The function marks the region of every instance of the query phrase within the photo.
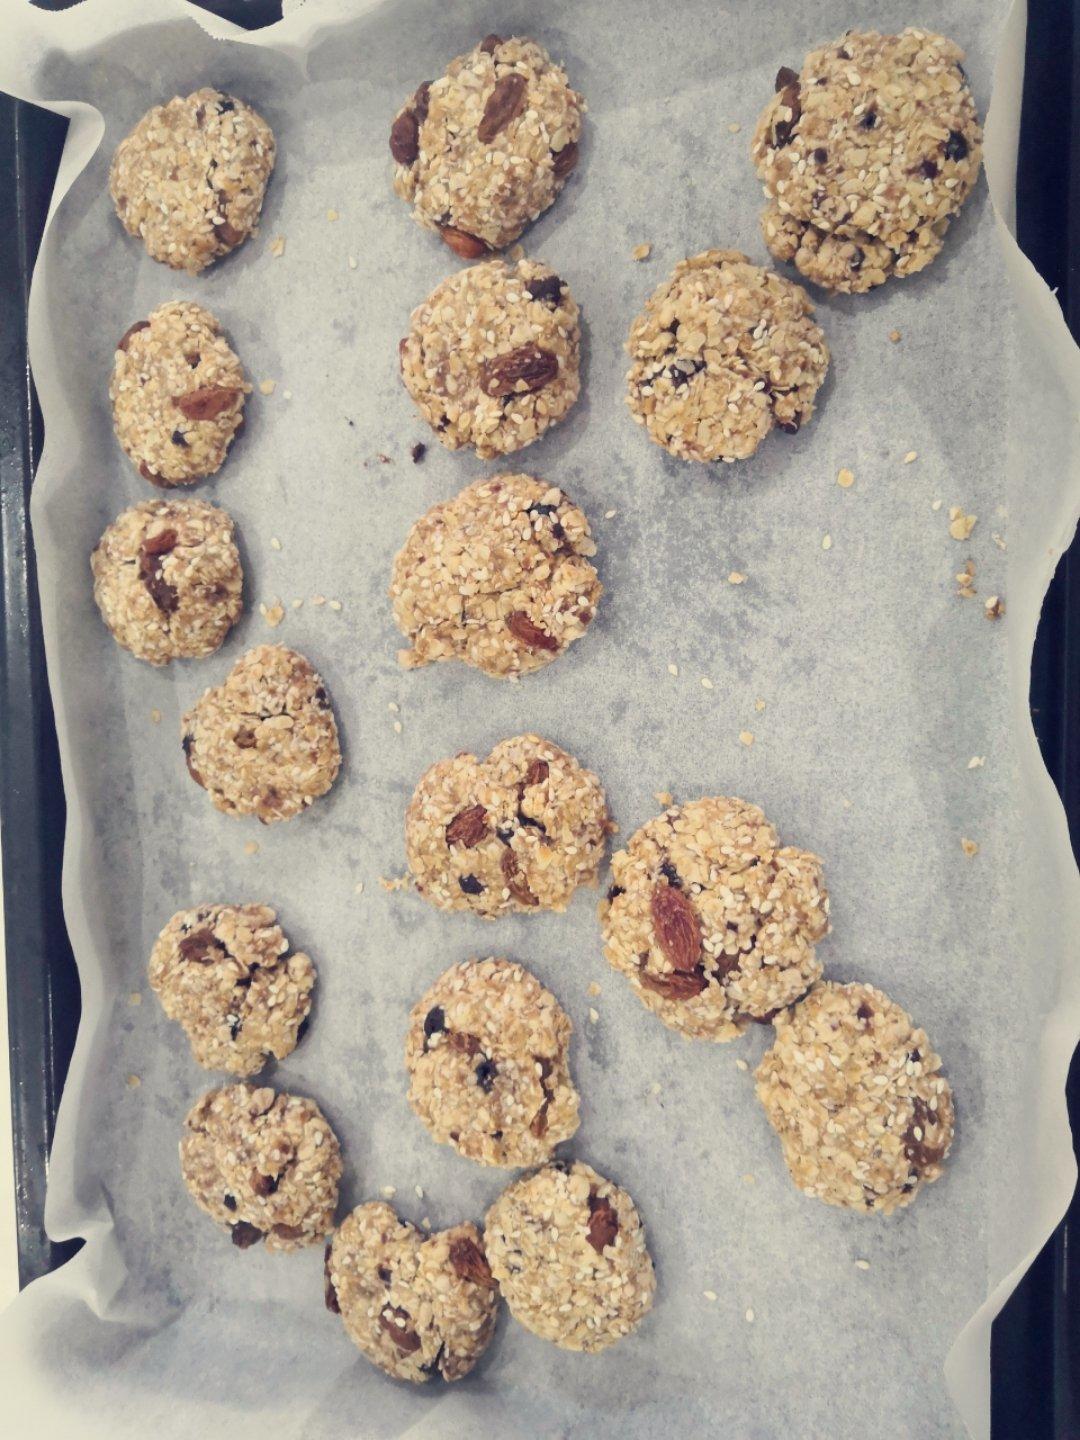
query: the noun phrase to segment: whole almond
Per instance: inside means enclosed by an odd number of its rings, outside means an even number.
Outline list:
[[[241,392],[237,387],[201,387],[174,398],[173,403],[186,418],[199,421],[214,419],[235,403]]]
[[[555,379],[558,373],[558,360],[555,354],[534,344],[530,343],[486,362],[481,370],[480,387],[486,395],[492,398],[536,392]]]
[[[484,1254],[478,1245],[469,1237],[460,1237],[451,1242],[449,1249],[449,1261],[458,1277],[486,1289],[496,1289],[496,1283]]]
[[[578,160],[578,146],[576,142],[572,142],[559,151],[554,152],[553,169],[556,178],[563,178],[573,170]]]
[[[489,248],[483,240],[467,232],[449,225],[441,225],[439,230],[442,240],[462,259],[476,259],[489,252]]]
[[[646,970],[641,970],[638,975],[642,986],[667,999],[678,1000],[687,999],[699,994],[706,988],[707,982],[704,975],[698,970],[687,972],[675,971],[669,974],[661,975],[654,974]]]
[[[692,972],[698,964],[701,954],[701,935],[700,922],[690,902],[682,892],[670,885],[661,883],[654,888],[651,900],[651,913],[655,938],[665,957],[677,972]]]

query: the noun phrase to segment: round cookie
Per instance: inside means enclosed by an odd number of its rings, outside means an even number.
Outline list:
[[[922,1186],[939,1178],[954,1135],[954,1108],[951,1090],[925,1034],[901,1007],[871,985],[824,982],[815,986],[803,1001],[775,1018],[775,1042],[756,1069],[757,1093],[780,1140],[789,1172],[799,1189],[830,1204],[865,1213],[887,1214],[912,1202]]]
[[[605,795],[597,777],[560,748],[538,736],[528,734],[501,741],[484,761],[467,752],[436,762],[421,778],[407,807],[405,829],[408,864],[418,893],[442,910],[468,910],[487,917],[538,909],[564,911],[577,885],[595,885],[610,825]]]
[[[761,219],[768,250],[779,260],[791,261],[806,278],[828,290],[862,294],[894,275],[901,277],[920,271],[939,254],[947,228],[977,182],[983,137],[962,63],[963,51],[943,36],[908,28],[898,35],[851,32],[808,55],[799,74],[784,66],[777,74],[775,94],[757,123],[751,152],[769,203]]]
[[[473,1369],[493,1337],[500,1298],[484,1253],[482,1235],[471,1222],[429,1235],[399,1217],[388,1204],[373,1201],[355,1208],[334,1234],[325,1256],[325,1292],[327,1308],[340,1315],[350,1338],[370,1361],[395,1378],[422,1384],[436,1375],[449,1382],[461,1379]]]
[[[240,658],[221,685],[207,689],[182,721],[182,744],[190,776],[208,792],[215,808],[232,815],[255,815],[264,824],[290,819],[329,791],[340,769],[341,759],[337,728],[328,692],[309,660],[282,645],[261,645]]]
[[[813,307],[803,289],[771,271],[753,265],[737,250],[709,250],[680,262],[670,278],[653,292],[631,329],[627,347],[633,362],[628,375],[628,403],[635,421],[645,426],[650,439],[678,458],[697,461],[733,461],[750,457],[774,426],[794,434],[813,416],[814,399],[828,369],[829,353],[823,332],[810,317]]]
[[[241,244],[255,230],[275,158],[275,141],[269,126],[248,104],[212,88],[206,87],[150,109],[118,147],[110,168],[109,189],[120,221],[129,234],[142,239],[150,258],[194,275]]]
[[[668,1025],[691,1037],[723,1042],[738,1036],[750,1020],[764,1021],[799,998],[822,974],[814,946],[828,931],[828,901],[818,857],[792,846],[780,846],[776,831],[759,808],[738,799],[708,797],[672,807],[640,828],[612,859],[612,884],[600,908],[606,958],[629,979],[638,998]]]
[[[412,205],[415,221],[436,233],[462,258],[475,259],[489,251],[504,248],[553,203],[577,161],[584,102],[568,85],[566,74],[535,41],[523,38],[502,39],[491,34],[471,51],[453,60],[442,78],[422,84],[395,117],[390,135],[390,149],[395,162],[394,190]]]
[[[490,1267],[514,1318],[535,1334],[563,1348],[595,1354],[633,1331],[652,1307],[656,1281],[642,1223],[631,1196],[583,1163],[563,1164],[556,1162],[513,1182],[492,1205],[485,1219],[485,1246]]]
[[[568,1050],[572,1024],[556,999],[523,966],[495,958],[462,962],[445,971],[412,1010],[405,1048],[409,1104],[437,1141],[450,1144],[462,1155],[486,1165],[521,1167],[539,1164],[549,1158],[556,1146],[573,1135],[579,1126],[579,1097],[569,1071]]]
[[[454,450],[470,445],[481,459],[507,454],[527,446],[567,414],[579,396],[579,312],[566,284],[544,263],[523,258],[515,263],[494,260],[467,268],[446,279],[411,315],[409,332],[399,345],[401,374],[407,390],[443,445]]]
[[[214,904],[177,912],[159,934],[149,961],[149,981],[169,1018],[181,1023],[188,1037],[194,1058],[202,1067],[248,1076],[260,1071],[271,1058],[283,1059],[294,1050],[309,1014],[316,975],[313,963],[305,953],[293,953],[271,907],[255,904],[239,906]]]
[[[172,301],[155,308],[148,319],[131,326],[118,343],[110,386],[114,430],[120,444],[142,477],[161,488],[192,484],[217,472],[242,425],[245,398],[252,388],[217,319],[208,311],[192,302]]]
[[[160,667],[177,658],[202,658],[216,651],[241,613],[243,576],[233,521],[226,512],[206,502],[152,500],[127,509],[106,529],[91,555],[95,602],[116,641],[138,658]]]
[[[583,635],[594,614],[603,589],[589,558],[597,551],[585,516],[560,489],[525,474],[501,474],[473,483],[452,500],[436,506],[415,523],[395,560],[390,590],[396,621],[411,645],[398,653],[399,662],[410,668],[445,659],[458,658],[496,677],[516,676],[547,665]]]
[[[317,1104],[309,1099],[241,1083],[205,1093],[187,1115],[180,1150],[182,1178],[197,1206],[231,1234],[233,1243],[242,1250],[262,1240],[270,1250],[287,1251],[318,1243],[332,1229],[342,1168],[339,1142]]]

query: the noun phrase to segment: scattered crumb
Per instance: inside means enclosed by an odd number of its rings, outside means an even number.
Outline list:
[[[359,265],[355,256],[349,255],[347,259],[348,268],[351,270],[356,270]]]
[[[604,519],[610,519],[615,518],[618,513],[616,509],[608,509],[604,514]]]
[[[842,488],[850,488],[854,483],[855,477],[853,472],[849,469],[845,468],[841,468],[837,475],[837,484]]]
[[[331,599],[328,603],[328,608],[333,611],[340,612],[343,608],[343,602],[337,599]]]
[[[759,698],[755,700],[755,710],[759,713],[764,712],[766,708],[766,700]]]
[[[891,342],[895,344],[900,342],[902,338],[902,335],[900,331],[895,329],[890,332],[888,337]]]
[[[842,797],[842,804],[844,809],[849,810],[852,808],[852,802],[847,797]]]
[[[326,597],[320,594],[311,596],[311,604],[317,606],[323,606],[326,602]]]
[[[131,992],[129,995],[128,1000],[129,1005],[134,1006],[140,1006],[142,1002],[142,996],[141,992],[136,990]]]
[[[935,513],[941,509],[943,503],[941,499],[936,499],[931,502],[931,508]]]
[[[361,895],[364,891],[365,886],[363,881],[357,881],[354,886],[354,894]]]
[[[424,1216],[421,1222],[421,1227],[430,1232],[432,1223],[429,1217]]]
[[[600,1018],[598,1010],[594,1007],[590,1007],[588,1011],[588,1016],[589,1022],[594,1024],[598,1022]]]
[[[703,1293],[704,1298],[711,1303],[716,1301],[718,1297],[716,1292],[712,1290],[706,1289]]]
[[[250,840],[245,843],[243,849],[245,854],[251,856],[257,854],[260,848],[259,842],[254,840]]]
[[[389,1185],[382,1187],[380,1192],[383,1197],[388,1199],[393,1198],[396,1194],[396,1187]]]
[[[403,726],[401,720],[395,720],[393,723],[393,729],[396,734],[401,734],[403,730]]]
[[[751,730],[739,730],[739,745],[752,745],[754,742],[754,732]]]
[[[736,571],[731,571],[728,577],[729,583],[733,585],[739,585],[745,582],[747,577],[744,573]]]
[[[1005,602],[997,595],[988,597],[984,603],[984,612],[987,619],[996,620],[1002,617],[1005,612]]]
[[[821,544],[823,550],[830,550],[832,546],[832,538],[830,534],[824,534]]]
[[[271,605],[260,604],[260,611],[268,626],[275,628],[282,623],[285,613],[282,603],[278,600]]]
[[[671,793],[666,791],[655,792],[653,797],[658,804],[663,808],[670,806],[673,798]]]
[[[966,515],[960,507],[954,506],[949,509],[949,532],[954,540],[961,541],[968,539],[972,532],[977,521],[977,517],[973,515]]]
[[[651,254],[651,244],[646,242],[638,245],[631,251],[632,259],[636,261],[643,261]]]
[[[979,851],[979,845],[974,841],[964,836],[961,840],[961,844],[964,854],[970,858],[975,856]]]
[[[985,763],[986,756],[972,756],[968,763],[967,768],[970,770],[983,767]]]
[[[269,247],[270,254],[275,258],[279,258],[285,253],[286,241],[284,236],[278,235],[271,240]]]
[[[391,713],[399,713],[400,707],[398,703],[394,701],[389,701],[387,707]]]
[[[909,450],[903,457],[903,464],[912,464],[918,457],[917,451],[913,450]]]
[[[390,892],[405,890],[409,889],[412,883],[411,877],[407,874],[396,877],[380,877],[379,884],[385,891]]]
[[[126,1083],[129,1088],[134,1089],[138,1088],[141,1084],[141,1080],[139,1076],[134,1074],[129,1074],[126,1079]]]
[[[740,122],[730,122],[727,127],[730,134],[736,134],[740,132],[742,128]]]
[[[589,984],[587,988],[587,994],[592,997],[597,997],[602,993],[600,985],[594,981]]]
[[[340,218],[337,209],[329,208],[326,213],[327,220],[332,223],[337,221]]]
[[[963,570],[957,573],[955,577],[958,586],[957,593],[961,598],[975,598],[977,593],[973,583],[975,572],[974,562],[969,558]]]
[[[282,551],[282,543],[278,537],[271,537],[270,541],[270,545],[273,550],[278,551]]]
[[[866,1271],[871,1268],[869,1260],[863,1259],[858,1259],[854,1262],[856,1267],[861,1270]]]
[[[427,446],[422,442],[417,442],[411,448],[410,454],[413,463],[418,464],[422,462],[427,452]]]
[[[712,680],[706,676],[702,676],[700,682],[703,688],[710,690],[714,688]]]
[[[160,723],[162,718],[162,712],[156,708],[150,710],[150,718],[152,723],[156,725]]]
[[[677,664],[673,663],[669,663],[667,667],[668,673],[673,676],[678,676],[679,672]]]
[[[417,1184],[414,1188],[417,1198],[422,1199],[424,1198],[424,1191],[421,1185]]]
[[[265,379],[259,383],[259,387],[260,393],[267,396],[272,394],[276,388],[277,381],[271,379]]]
[[[736,1067],[741,1071],[746,1072],[749,1068],[748,1063],[745,1059],[737,1058],[735,1062]]]
[[[1000,550],[1005,551],[1007,547],[1006,542],[1002,536],[997,532],[993,532],[991,537],[994,543]]]

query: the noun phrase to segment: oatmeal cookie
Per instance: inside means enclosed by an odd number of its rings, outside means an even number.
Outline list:
[[[160,667],[177,658],[202,658],[217,650],[242,612],[242,571],[231,516],[207,502],[154,500],[127,509],[106,529],[91,555],[95,602],[116,641],[138,658]]]
[[[120,144],[110,165],[109,188],[119,219],[129,234],[142,239],[150,258],[194,275],[240,245],[257,227],[266,187],[275,162],[275,142],[270,127],[247,103],[208,87],[152,108]]]
[[[131,326],[118,343],[110,387],[114,429],[119,443],[141,475],[159,488],[187,485],[217,473],[242,426],[245,398],[252,388],[216,317],[199,305],[175,300],[157,307],[146,320]]]
[[[358,1206],[343,1222],[326,1248],[325,1293],[327,1308],[341,1317],[350,1338],[370,1361],[395,1378],[423,1384],[436,1374],[446,1381],[460,1380],[472,1370],[492,1339],[497,1319],[499,1294],[484,1253],[482,1236],[474,1224],[464,1223],[430,1235],[398,1217],[388,1203],[372,1202]]]
[[[584,100],[569,87],[565,72],[532,39],[488,36],[470,52],[453,60],[442,78],[422,84],[395,117],[390,134],[390,149],[395,163],[394,190],[412,205],[415,221],[436,233],[462,258],[475,259],[489,251],[504,248],[553,203],[577,162]]]
[[[438,1142],[451,1144],[460,1154],[484,1164],[509,1167],[534,1166],[549,1158],[556,1146],[574,1134],[579,1126],[579,1098],[569,1071],[568,1050],[572,1024],[554,996],[520,965],[494,958],[462,962],[446,970],[412,1010],[405,1048],[409,1104]]]
[[[180,1023],[186,1031],[195,1061],[205,1068],[222,1070],[247,1077],[261,1070],[271,1058],[283,1059],[294,1050],[309,1016],[316,969],[307,954],[292,951],[271,907],[255,904],[238,906],[215,904],[177,912],[159,934],[149,961],[149,981],[169,1018]]]
[[[597,777],[560,748],[538,736],[529,734],[502,740],[483,761],[466,751],[436,763],[421,777],[406,812],[406,854],[417,892],[443,910],[466,910],[489,917],[520,911],[565,909],[577,885],[595,885],[610,824],[604,792]]]
[[[807,56],[800,73],[783,66],[777,74],[775,95],[758,121],[751,152],[769,202],[761,220],[768,250],[779,260],[791,261],[806,278],[828,290],[861,294],[893,276],[903,277],[921,270],[939,254],[947,228],[976,183],[981,160],[982,132],[962,64],[963,50],[937,34],[910,28],[897,35],[851,32]]]
[[[270,1250],[287,1251],[321,1242],[333,1226],[342,1167],[339,1142],[317,1104],[310,1099],[240,1083],[205,1093],[188,1114],[180,1147],[181,1173],[195,1204],[232,1235],[233,1243],[242,1250],[263,1239]]]
[[[513,1182],[492,1205],[484,1222],[487,1259],[512,1315],[531,1332],[565,1349],[597,1353],[634,1330],[653,1305],[655,1277],[642,1222],[629,1194],[582,1163],[564,1164],[556,1162]]]
[[[209,688],[182,719],[182,745],[191,777],[208,792],[215,807],[230,815],[256,815],[263,824],[292,818],[329,791],[339,771],[341,759],[337,728],[328,692],[309,660],[281,645],[261,645],[242,656],[221,685]]]
[[[791,846],[780,846],[777,834],[760,809],[739,799],[710,797],[671,807],[639,829],[612,859],[612,884],[600,908],[606,955],[612,966],[628,977],[640,1000],[668,1025],[692,1037],[724,1042],[738,1036],[750,1020],[765,1020],[803,995],[822,973],[814,947],[828,932],[828,901],[818,857]]]
[[[445,659],[458,658],[496,677],[519,675],[540,668],[560,655],[587,630],[603,590],[590,558],[597,551],[585,516],[560,489],[525,474],[501,474],[473,483],[451,501],[435,506],[414,525],[395,560],[390,592],[398,625],[411,644],[399,653],[399,662],[410,668]]]
[[[815,397],[828,369],[829,353],[823,332],[810,317],[813,307],[803,289],[773,272],[753,265],[738,251],[710,250],[678,263],[671,277],[655,290],[632,326],[627,348],[634,362],[628,374],[628,401],[634,420],[645,426],[650,438],[678,458],[699,461],[733,461],[750,457],[774,426],[793,434],[813,415]]]
[[[542,262],[524,259],[511,263],[496,259],[466,269],[446,279],[411,315],[409,332],[399,345],[401,375],[407,390],[443,445],[454,450],[470,445],[481,459],[507,454],[531,444],[551,425],[563,419],[579,397],[579,310],[565,282]]]
[[[756,1070],[757,1093],[780,1140],[789,1172],[799,1189],[830,1204],[865,1213],[887,1214],[912,1202],[923,1185],[939,1178],[955,1132],[952,1092],[926,1035],[902,1008],[871,985],[824,982],[816,985],[802,1002],[775,1017],[775,1042]]]

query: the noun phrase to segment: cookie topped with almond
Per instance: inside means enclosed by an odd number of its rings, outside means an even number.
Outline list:
[[[454,59],[440,78],[422,83],[394,118],[389,137],[396,193],[413,205],[413,216],[422,227],[435,231],[458,256],[472,260],[509,245],[553,203],[577,163],[584,101],[568,84],[567,76],[538,43],[526,38],[502,38],[492,33],[469,52]]]

